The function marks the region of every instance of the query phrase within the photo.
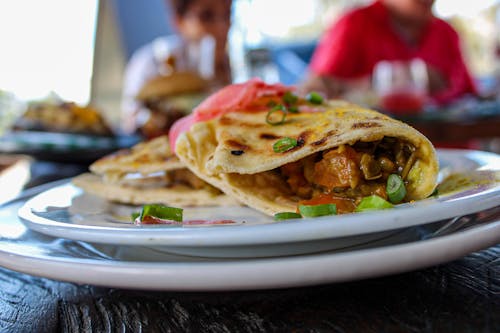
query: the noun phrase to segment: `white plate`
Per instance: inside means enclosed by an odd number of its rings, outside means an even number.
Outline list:
[[[190,208],[185,210],[186,219],[196,218],[209,219],[231,219],[239,222],[234,225],[218,225],[206,227],[158,226],[135,226],[128,220],[132,207],[113,204],[99,198],[87,195],[70,184],[59,185],[32,198],[19,210],[19,215],[29,228],[48,235],[97,243],[162,247],[165,251],[194,255],[217,257],[253,257],[301,254],[336,249],[377,239],[399,229],[420,225],[476,212],[496,206],[500,203],[500,156],[486,152],[459,150],[440,150],[441,179],[454,174],[453,186],[444,181],[441,186],[448,192],[432,198],[409,204],[398,205],[395,209],[380,211],[277,222],[251,209],[243,207],[205,208]],[[126,216],[125,221],[116,216]]]
[[[435,265],[459,258],[469,253],[497,244],[500,240],[500,214],[498,210],[480,213],[464,221],[470,228],[446,235],[424,240],[430,225],[411,228],[383,240],[341,251],[287,257],[256,259],[211,259],[196,257],[186,257],[158,252],[150,248],[135,246],[96,245],[48,236],[28,230],[17,218],[14,211],[20,205],[11,204],[0,209],[0,266],[32,275],[76,283],[131,289],[200,291],[284,288],[356,280],[403,272]]]

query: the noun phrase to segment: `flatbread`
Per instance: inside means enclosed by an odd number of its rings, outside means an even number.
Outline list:
[[[123,149],[106,156],[94,162],[89,168],[93,173],[101,175],[110,172],[117,172],[124,173],[139,172],[145,174],[161,171],[173,170],[185,167],[175,154],[171,153],[169,141],[167,136],[161,136],[150,140],[139,143],[129,149]]]
[[[318,153],[324,152],[345,145],[352,146],[359,142],[377,142],[385,138],[392,138],[415,149],[414,161],[407,173],[406,185],[407,193],[405,201],[422,199],[430,195],[435,188],[438,170],[438,163],[434,147],[426,137],[410,126],[380,113],[347,102],[331,101],[306,112],[288,113],[285,123],[275,126],[266,123],[267,111],[236,111],[227,113],[215,119],[194,124],[188,131],[181,134],[176,141],[176,153],[180,160],[199,177],[245,204],[270,215],[285,211],[295,211],[299,200],[285,180],[276,170],[280,167]],[[276,153],[273,149],[273,144],[278,140],[287,137],[297,139],[297,146],[285,152]]]
[[[162,136],[151,140],[140,143],[129,149],[122,150],[99,159],[89,167],[91,173],[85,173],[74,178],[72,183],[87,192],[111,201],[135,205],[139,204],[160,203],[179,206],[208,206],[237,205],[236,200],[227,196],[222,192],[199,178],[186,168],[182,162],[171,151],[167,136]]]
[[[158,203],[167,205],[184,207],[189,206],[228,206],[237,205],[236,201],[232,198],[211,187],[195,190],[187,185],[176,185],[169,187],[161,187],[139,188],[125,185],[108,183],[103,182],[102,178],[94,174],[86,173],[78,176],[73,179],[73,184],[81,188],[86,192],[106,199],[111,201],[125,204],[138,205]]]

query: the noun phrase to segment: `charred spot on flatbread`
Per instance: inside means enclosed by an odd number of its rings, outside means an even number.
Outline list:
[[[368,128],[381,127],[382,125],[377,122],[357,122],[352,125],[352,129],[364,128]]]

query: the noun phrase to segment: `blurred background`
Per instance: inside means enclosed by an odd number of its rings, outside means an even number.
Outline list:
[[[168,18],[171,10],[164,0],[137,1],[133,0],[75,0],[70,2],[62,0],[19,0],[14,2],[0,2],[0,39],[2,46],[0,57],[0,100],[1,120],[5,127],[15,116],[23,102],[36,100],[56,98],[84,105],[90,104],[96,106],[111,124],[116,125],[120,120],[120,103],[125,65],[135,50],[154,39],[175,32]],[[230,57],[233,82],[240,82],[256,75],[271,83],[280,81],[286,84],[293,84],[303,78],[312,53],[324,29],[343,12],[352,7],[370,2],[363,0],[350,1],[344,0],[234,0],[232,8],[232,24],[229,34],[228,52]],[[447,0],[437,0],[434,7],[435,14],[451,23],[460,34],[466,59],[480,90],[486,92],[497,92],[500,73],[500,0],[463,1]]]
[[[98,105],[112,122],[118,121],[124,67],[127,60],[136,49],[155,38],[173,32],[173,26],[168,20],[169,9],[164,0],[137,1],[133,0],[77,0],[69,2],[62,0],[20,0],[0,3],[0,39],[2,46],[0,57],[0,90],[2,95],[11,94],[22,100],[40,99],[55,94],[66,100]],[[229,38],[229,50],[233,72],[233,81],[241,81],[257,74],[269,81],[281,81],[287,84],[293,84],[303,76],[306,66],[319,37],[327,25],[346,9],[369,1],[323,0],[235,0],[232,9],[232,26]],[[467,1],[437,0],[435,6],[436,15],[445,19],[453,25],[463,38],[466,57],[472,72],[480,83],[480,89],[490,89],[500,69],[500,0]]]

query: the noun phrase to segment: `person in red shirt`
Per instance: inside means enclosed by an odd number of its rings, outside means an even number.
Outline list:
[[[316,90],[322,92],[329,97],[338,97],[360,82],[369,82],[374,68],[381,60],[401,60],[406,61],[417,58],[425,62],[428,74],[428,88],[431,99],[438,104],[442,104],[468,93],[477,94],[476,87],[464,61],[460,47],[460,40],[458,34],[447,22],[434,16],[432,12],[433,0],[378,0],[366,6],[355,9],[347,13],[328,29],[320,41],[312,57],[307,78],[299,87],[304,91]]]

